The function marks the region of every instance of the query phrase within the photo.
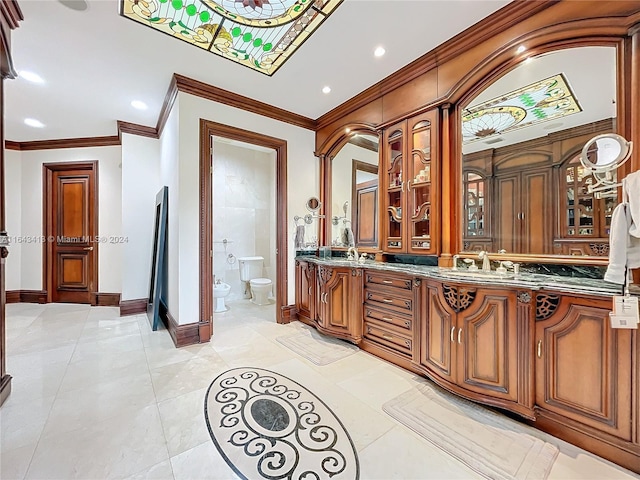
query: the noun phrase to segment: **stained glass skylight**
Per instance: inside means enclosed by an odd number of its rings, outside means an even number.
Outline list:
[[[525,86],[501,96],[463,110],[462,127],[463,143],[469,143],[539,123],[576,113],[582,110],[562,73],[556,75],[529,85]]]
[[[120,11],[121,15],[221,56],[271,76],[344,0],[121,0]]]

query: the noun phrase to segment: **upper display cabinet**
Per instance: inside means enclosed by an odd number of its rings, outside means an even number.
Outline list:
[[[438,164],[437,160],[438,130],[438,110],[432,110],[390,126],[385,130],[383,164],[381,179],[384,205],[382,232],[383,239],[382,248],[386,253],[438,254],[438,209],[434,204],[438,198]]]

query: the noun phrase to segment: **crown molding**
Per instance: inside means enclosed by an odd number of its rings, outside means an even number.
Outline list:
[[[20,8],[16,0],[2,0],[0,3],[0,18],[8,25],[10,29],[14,29],[18,27],[20,21],[24,20],[24,17]]]
[[[121,134],[124,133],[146,137],[158,139],[159,137],[158,128],[150,127],[142,125],[118,120],[117,123],[118,133],[118,137],[121,141]]]
[[[464,31],[428,52],[342,104],[326,113],[316,120],[317,130],[322,128],[394,90],[423,75],[434,68],[469,49],[506,30],[515,24],[559,2],[560,0],[542,1],[516,0],[491,15],[486,17]]]
[[[178,74],[174,74],[174,78],[178,91],[186,93],[254,113],[280,121],[310,130],[315,131],[317,126],[316,121],[312,119],[268,104],[260,101],[189,78]]]
[[[103,136],[101,137],[88,137],[63,139],[45,140],[21,142],[9,141],[5,141],[5,149],[24,151],[55,149],[76,148],[92,147],[115,146],[120,146],[121,142],[119,136]]]

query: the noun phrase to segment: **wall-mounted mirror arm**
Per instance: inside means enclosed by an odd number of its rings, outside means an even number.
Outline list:
[[[616,170],[624,164],[631,156],[633,149],[633,144],[620,135],[610,133],[595,136],[585,144],[581,152],[580,161],[585,168],[592,173],[595,183],[587,186],[588,193],[594,193],[598,192],[600,197],[616,195],[616,189],[623,184],[618,182],[615,174]]]

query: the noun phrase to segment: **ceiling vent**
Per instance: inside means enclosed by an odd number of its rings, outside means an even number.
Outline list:
[[[501,142],[502,142],[505,140],[501,137],[496,137],[498,138],[491,139],[484,142],[485,144],[489,144],[489,145]]]

